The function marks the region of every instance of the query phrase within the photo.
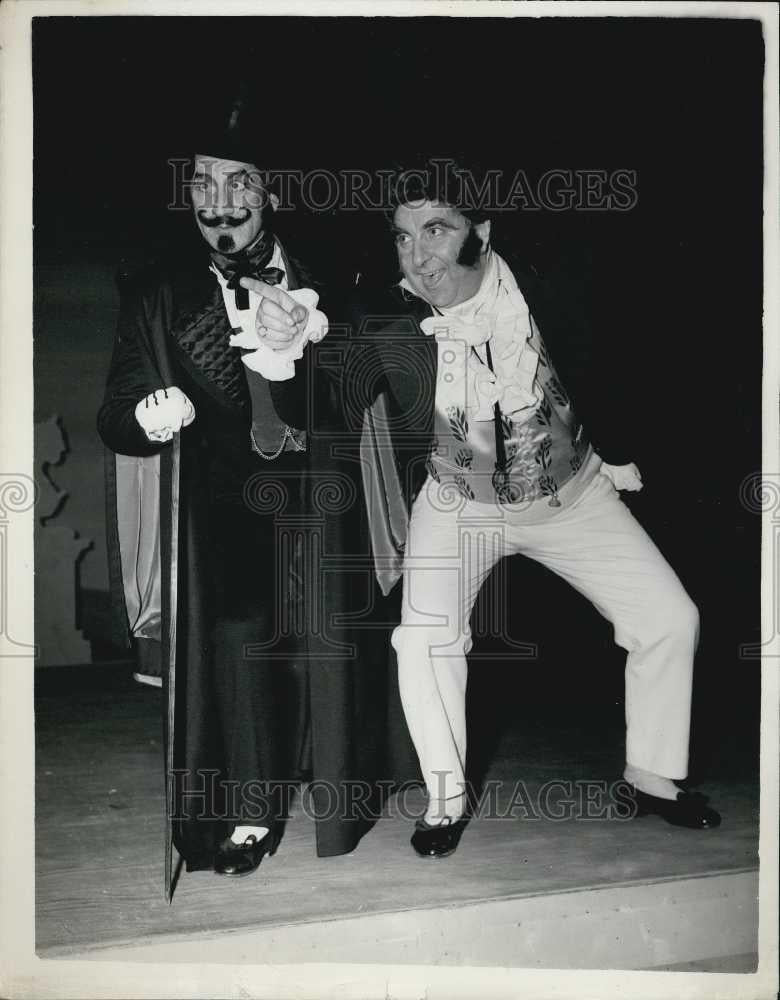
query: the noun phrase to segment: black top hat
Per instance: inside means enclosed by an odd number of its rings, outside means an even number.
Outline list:
[[[257,97],[247,81],[241,81],[236,84],[224,83],[218,87],[211,83],[201,91],[190,91],[184,112],[180,117],[175,141],[178,153],[187,156],[200,154],[250,163],[259,167],[261,126]]]

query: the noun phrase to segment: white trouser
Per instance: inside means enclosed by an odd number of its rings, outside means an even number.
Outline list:
[[[391,638],[398,655],[400,694],[430,800],[453,799],[453,813],[461,812],[457,801],[463,790],[466,750],[465,698],[467,675],[466,655],[471,647],[469,620],[479,590],[494,565],[505,555],[522,554],[545,565],[582,593],[613,626],[615,642],[626,650],[626,762],[669,779],[681,779],[687,775],[693,660],[698,638],[698,612],[673,570],[622,501],[609,479],[599,472],[579,499],[542,523],[530,524],[488,505],[459,500],[456,505],[442,503],[436,484],[429,479],[413,506],[405,558],[402,620]]]

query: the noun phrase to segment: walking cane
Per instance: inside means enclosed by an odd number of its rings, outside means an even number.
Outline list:
[[[167,686],[166,749],[165,759],[166,763],[165,785],[166,791],[165,818],[165,898],[170,905],[175,885],[173,850],[173,812],[175,805],[175,793],[173,769],[174,761],[177,623],[178,579],[179,492],[180,486],[180,432],[175,432],[172,439],[171,462],[171,499],[170,510],[171,522],[170,531],[171,545],[169,606],[167,644]]]
[[[179,541],[180,483],[181,450],[180,431],[172,435],[170,458],[171,500],[169,511],[170,519],[170,567],[168,601],[168,620],[167,635],[164,626],[161,638],[165,644],[162,653],[167,666],[164,670],[166,701],[163,718],[165,751],[165,850],[164,892],[167,902],[171,903],[175,884],[173,849],[173,811],[175,804],[175,791],[173,769],[174,761],[177,625]],[[155,375],[149,379],[160,387],[175,385],[172,371],[164,350],[158,350],[154,338],[143,328],[138,334]],[[160,455],[161,499],[163,471],[167,464]],[[159,527],[161,537],[163,530],[163,514],[161,509]]]

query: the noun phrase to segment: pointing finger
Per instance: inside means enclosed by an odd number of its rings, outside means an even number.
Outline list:
[[[291,313],[282,306],[272,301],[264,300],[258,312],[257,320],[264,326],[278,331],[285,330],[292,327],[294,323]]]
[[[294,299],[286,293],[283,289],[276,285],[271,285],[256,279],[245,277],[241,277],[240,282],[241,286],[254,291],[263,297],[278,305],[288,313],[292,311],[296,304]]]

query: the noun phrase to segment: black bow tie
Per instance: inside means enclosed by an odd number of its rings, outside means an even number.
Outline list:
[[[239,284],[241,278],[245,277],[254,278],[274,285],[279,283],[285,275],[284,269],[267,266],[272,259],[275,247],[275,241],[271,233],[261,233],[257,241],[248,251],[244,251],[232,257],[212,251],[212,261],[228,281],[227,287],[234,291],[236,307],[239,311],[249,309],[249,292]]]
[[[227,285],[228,289],[234,290],[236,307],[239,311],[249,309],[249,291],[239,284],[241,278],[246,277],[254,278],[271,285],[279,284],[285,275],[285,271],[277,267],[268,267],[258,270],[250,264],[240,264],[235,268],[231,269]]]

